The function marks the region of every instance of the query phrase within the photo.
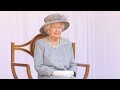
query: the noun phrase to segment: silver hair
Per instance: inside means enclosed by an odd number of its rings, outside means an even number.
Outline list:
[[[44,27],[44,31],[48,34],[48,30],[49,30],[51,24],[49,24]],[[65,24],[61,23],[62,30],[64,30],[65,26]]]

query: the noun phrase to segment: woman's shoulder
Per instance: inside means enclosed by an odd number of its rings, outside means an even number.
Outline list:
[[[67,38],[61,37],[60,39],[60,43],[63,44],[70,44],[71,43],[69,39]]]
[[[42,43],[43,44],[45,40],[46,42],[47,38],[48,37],[44,37],[39,39],[38,40],[37,38],[36,43]]]

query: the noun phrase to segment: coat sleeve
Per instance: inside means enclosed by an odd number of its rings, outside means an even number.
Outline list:
[[[34,56],[34,65],[35,69],[38,73],[40,75],[50,76],[53,72],[54,70],[55,72],[54,68],[44,65],[43,61],[44,62],[43,58],[44,60],[43,55],[44,57],[44,50],[43,46],[41,42],[38,41],[40,40],[37,40],[35,45]]]
[[[69,69],[74,72],[74,76],[76,76],[77,69],[77,65],[76,65],[74,56],[73,52],[72,43],[70,42],[69,46],[70,44],[70,65]]]

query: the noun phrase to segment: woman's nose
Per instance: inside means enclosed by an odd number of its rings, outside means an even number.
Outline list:
[[[60,31],[60,29],[58,28],[56,28],[56,31]]]

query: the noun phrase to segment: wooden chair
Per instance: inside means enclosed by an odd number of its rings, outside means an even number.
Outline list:
[[[15,68],[15,66],[26,67],[27,74],[29,79],[32,79],[31,70],[30,69],[30,65],[29,64],[15,63],[15,50],[19,50],[23,51],[27,53],[33,57],[34,53],[35,44],[36,40],[37,40],[44,37],[46,35],[39,34],[37,35],[33,38],[33,39],[26,43],[21,45],[15,45],[15,43],[13,42],[11,42],[11,67],[12,73],[14,77],[14,79],[18,79]],[[85,73],[83,79],[87,79],[89,73],[89,69],[90,65],[88,64],[81,64],[77,63],[76,62],[77,66],[84,67],[86,67]],[[75,43],[72,43],[72,44],[74,55],[75,57]],[[29,47],[30,50],[28,50],[21,47],[28,46],[26,45],[30,45],[30,49]]]

